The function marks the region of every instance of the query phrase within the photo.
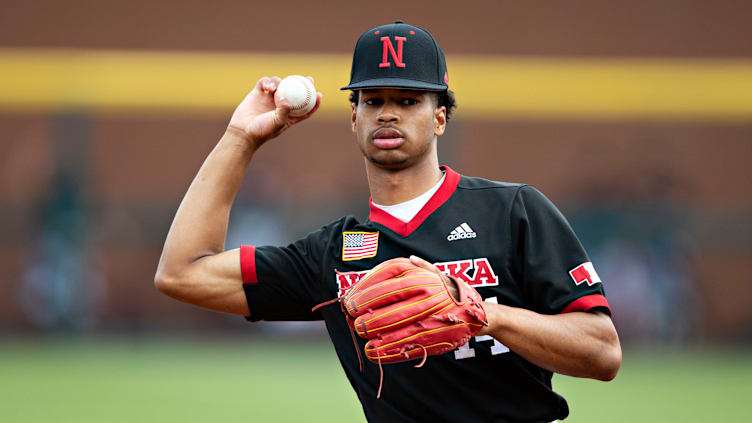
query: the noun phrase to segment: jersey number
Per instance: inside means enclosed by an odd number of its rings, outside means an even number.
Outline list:
[[[504,345],[490,335],[474,336],[475,342],[488,341],[493,341],[493,345],[491,348],[492,355],[496,355],[509,352],[509,348]],[[454,351],[455,359],[462,359],[475,357],[475,350],[470,347],[470,341]],[[498,304],[497,297],[490,297],[483,300],[491,303]]]

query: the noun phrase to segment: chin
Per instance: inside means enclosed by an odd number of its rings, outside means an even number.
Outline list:
[[[379,157],[372,155],[368,157],[370,162],[383,169],[390,170],[399,170],[404,168],[409,167],[410,163],[409,157]]]

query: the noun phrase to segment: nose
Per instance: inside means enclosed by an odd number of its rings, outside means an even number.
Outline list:
[[[386,104],[381,108],[378,118],[379,123],[395,123],[399,122],[399,116],[390,105]]]

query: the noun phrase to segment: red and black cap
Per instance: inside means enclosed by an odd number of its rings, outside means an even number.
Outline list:
[[[353,59],[350,84],[340,90],[351,90],[382,87],[442,91],[448,90],[448,76],[444,53],[429,32],[421,28],[397,21],[395,23],[372,28],[361,35],[356,44]]]

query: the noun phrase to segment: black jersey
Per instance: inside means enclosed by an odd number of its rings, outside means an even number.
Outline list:
[[[423,367],[414,369],[412,362],[385,365],[381,399],[376,398],[379,381],[379,366],[366,360],[361,373],[351,335],[339,305],[330,305],[311,313],[313,306],[340,295],[369,270],[385,260],[414,254],[433,263],[444,272],[463,279],[473,286],[485,300],[546,314],[599,309],[610,314],[602,285],[584,250],[567,221],[551,202],[535,189],[526,185],[503,183],[463,176],[444,166],[446,177],[442,185],[417,215],[406,223],[373,206],[368,220],[362,223],[351,216],[342,218],[285,247],[241,247],[241,266],[244,285],[252,320],[324,320],[340,361],[363,406],[367,420],[374,422],[455,421],[470,422],[548,422],[568,416],[567,402],[551,389],[552,373],[530,363],[490,336],[476,336],[460,349],[438,356],[430,356]],[[358,338],[359,348],[364,348],[365,340]]]

